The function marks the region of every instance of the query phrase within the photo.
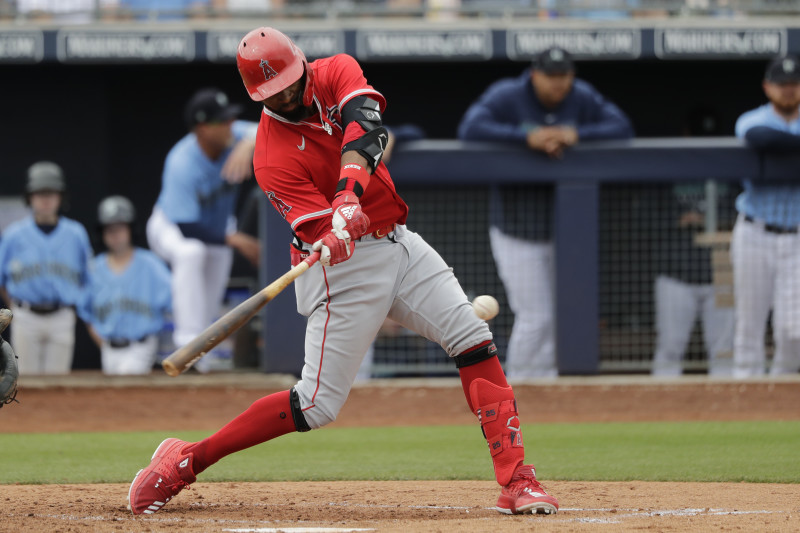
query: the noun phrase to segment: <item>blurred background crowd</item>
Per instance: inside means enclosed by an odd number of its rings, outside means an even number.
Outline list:
[[[268,15],[273,17],[331,18],[340,17],[421,17],[440,20],[463,18],[507,17],[512,18],[521,16],[547,19],[567,17],[609,20],[637,17],[664,17],[706,15],[729,17],[768,14],[790,14],[796,12],[799,3],[795,0],[0,0],[0,17],[24,20],[48,20],[77,23],[99,20],[168,20],[214,18],[245,18],[257,15]]]

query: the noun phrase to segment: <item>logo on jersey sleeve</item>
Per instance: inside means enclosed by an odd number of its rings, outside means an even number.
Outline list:
[[[326,116],[327,120],[335,126],[341,131],[343,131],[342,124],[335,118],[339,113],[339,108],[337,104],[332,106],[326,106]]]
[[[273,191],[265,191],[267,197],[284,219],[285,219],[289,212],[293,207],[287,204],[286,202],[279,198],[277,196]]]
[[[261,59],[259,65],[262,69],[266,81],[267,81],[277,76],[277,72],[269,65],[269,61],[265,59]]]

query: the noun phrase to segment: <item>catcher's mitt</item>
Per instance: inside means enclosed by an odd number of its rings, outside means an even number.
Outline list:
[[[18,372],[17,357],[9,343],[0,338],[0,408],[4,405],[16,400]],[[4,331],[13,317],[12,313],[7,309],[0,309],[0,334]]]

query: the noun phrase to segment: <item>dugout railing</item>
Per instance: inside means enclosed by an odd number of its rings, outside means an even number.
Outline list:
[[[606,372],[642,372],[650,370],[654,346],[653,285],[662,268],[694,262],[694,255],[687,255],[674,230],[677,212],[688,208],[705,214],[694,224],[691,246],[706,247],[713,264],[689,267],[714,269],[712,283],[720,288],[719,305],[732,305],[730,268],[726,253],[730,227],[736,215],[733,203],[742,179],[796,179],[800,156],[762,156],[734,138],[662,138],[580,144],[567,152],[560,161],[521,148],[446,140],[415,141],[398,147],[388,163],[398,190],[411,206],[408,227],[422,234],[450,264],[470,297],[493,293],[501,303],[501,312],[491,323],[500,352],[504,352],[513,321],[489,246],[489,183],[512,187],[553,186],[553,223],[555,315],[558,367],[562,375],[585,375]],[[439,347],[401,329],[387,327],[374,343],[373,377],[454,373],[454,367]],[[291,287],[267,306],[262,316],[263,347],[259,366],[265,371],[298,373],[302,365],[304,321],[297,313]],[[262,284],[274,279],[288,269],[288,234],[286,225],[267,202],[263,202],[261,228],[267,242],[260,275]],[[685,364],[687,370],[705,370],[705,356],[698,328],[694,331]]]

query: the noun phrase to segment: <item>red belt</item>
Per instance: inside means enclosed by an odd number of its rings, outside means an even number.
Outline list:
[[[370,234],[374,239],[380,239],[387,236],[390,233],[395,230],[396,224],[392,223],[392,224],[386,226],[375,231]]]

